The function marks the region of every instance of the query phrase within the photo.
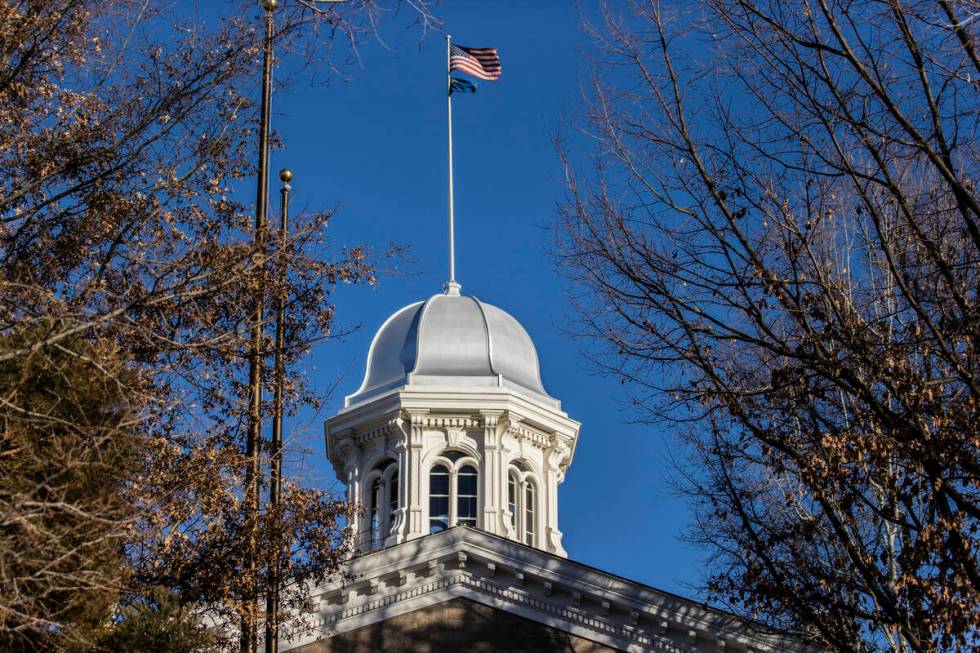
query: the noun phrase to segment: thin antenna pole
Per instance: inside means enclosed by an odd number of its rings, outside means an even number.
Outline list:
[[[254,653],[257,642],[258,564],[258,526],[261,442],[263,421],[262,416],[262,388],[263,366],[262,356],[264,308],[260,289],[255,296],[249,360],[249,375],[250,397],[246,451],[248,459],[244,490],[245,506],[248,528],[246,543],[245,572],[248,578],[244,601],[246,606],[242,621],[240,649],[243,653]],[[263,0],[264,18],[263,67],[259,138],[259,153],[254,241],[260,257],[264,256],[267,210],[271,89],[273,58],[274,17],[275,0]],[[266,267],[263,259],[261,265]]]
[[[276,325],[274,363],[274,390],[272,436],[270,458],[269,507],[274,514],[270,524],[272,529],[270,540],[272,544],[269,562],[268,586],[266,590],[266,616],[265,653],[278,653],[279,619],[280,569],[279,564],[281,537],[278,526],[278,511],[281,491],[285,371],[284,346],[286,311],[286,290],[289,193],[293,176],[289,169],[282,169],[279,175],[282,182],[279,232],[278,291],[276,301]]]
[[[448,127],[448,192],[449,214],[449,279],[447,290],[456,284],[455,273],[454,228],[454,203],[453,178],[452,118],[451,73],[451,35],[446,35],[447,68],[447,105]]]

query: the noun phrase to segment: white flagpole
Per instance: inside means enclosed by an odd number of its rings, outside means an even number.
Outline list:
[[[452,127],[451,69],[451,35],[446,35],[447,66],[447,89],[448,141],[448,191],[449,213],[449,281],[447,285],[447,291],[451,291],[458,287],[455,280],[454,241],[454,209]]]

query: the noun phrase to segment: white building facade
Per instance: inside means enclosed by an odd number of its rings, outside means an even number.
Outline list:
[[[558,520],[558,490],[573,460],[580,427],[543,388],[535,345],[521,325],[503,310],[460,293],[458,284],[448,284],[446,292],[400,309],[383,324],[371,344],[363,384],[325,424],[328,458],[359,510],[354,524],[356,548],[342,575],[316,590],[305,621],[314,627],[282,637],[279,650],[301,653],[332,653],[342,651],[665,651],[673,653],[731,652],[748,653],[808,651],[797,641],[719,610],[568,560]]]
[[[463,524],[565,557],[558,521],[558,489],[573,458],[580,427],[543,388],[536,351],[525,329],[504,310],[459,293],[456,286],[446,292],[401,309],[387,320],[372,341],[362,388],[346,399],[344,409],[325,423],[329,459],[361,509],[355,526],[357,547],[362,551],[386,547]]]

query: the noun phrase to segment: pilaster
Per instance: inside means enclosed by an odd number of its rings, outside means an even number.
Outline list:
[[[498,424],[505,411],[499,410],[479,410],[483,423],[483,464],[481,484],[484,499],[483,528],[488,532],[496,534],[504,534],[502,518],[504,509],[506,505],[506,470],[502,471],[504,465],[499,440]]]
[[[424,520],[426,508],[424,502],[426,498],[423,491],[423,474],[422,461],[424,453],[424,421],[430,410],[417,408],[403,411],[405,416],[404,420],[407,438],[406,464],[404,468],[409,490],[407,494],[409,501],[407,530],[405,534],[405,539],[413,539],[424,536],[429,532]]]
[[[551,440],[552,444],[546,453],[546,481],[547,486],[546,499],[546,526],[547,550],[563,557],[568,557],[562,543],[563,534],[558,527],[558,486],[564,481],[564,470],[567,466],[570,454],[570,450],[558,435],[554,434]]]
[[[528,513],[522,508],[519,517],[508,513],[508,477],[511,464],[521,467],[522,484],[535,483],[533,546],[564,557],[558,525],[557,491],[569,463],[579,425],[562,412],[504,388],[492,389],[409,387],[344,410],[328,420],[325,429],[330,459],[347,489],[348,497],[363,508],[365,483],[373,478],[373,469],[381,459],[394,458],[398,468],[397,505],[384,517],[385,536],[382,544],[387,547],[429,535],[429,469],[435,456],[454,449],[475,460],[478,468],[478,528],[515,541],[524,538],[523,521]],[[450,465],[450,496],[457,496],[458,465]],[[360,532],[358,542],[365,541],[366,517],[351,525]],[[454,523],[458,502],[454,497],[449,503],[450,524]],[[384,485],[384,510],[388,510],[392,488]],[[518,499],[521,506],[527,497],[521,489]]]

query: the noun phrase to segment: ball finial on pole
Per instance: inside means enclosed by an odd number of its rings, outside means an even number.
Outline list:
[[[280,180],[285,183],[289,183],[293,178],[293,174],[291,170],[287,168],[280,169],[279,176]]]

